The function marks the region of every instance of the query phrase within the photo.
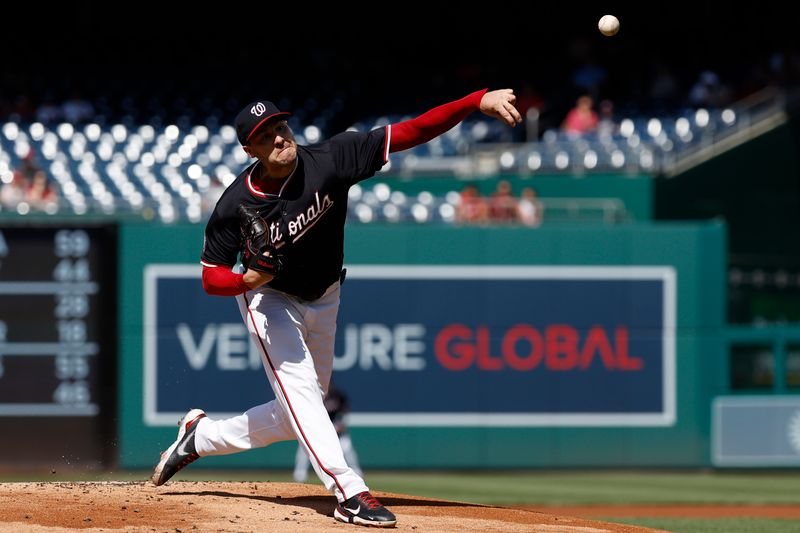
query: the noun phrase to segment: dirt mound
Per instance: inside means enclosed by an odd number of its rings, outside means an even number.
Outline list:
[[[58,532],[75,530],[183,532],[198,531],[231,532],[338,532],[367,530],[336,522],[332,517],[334,499],[321,486],[288,483],[192,482],[176,481],[159,488],[143,482],[37,483],[0,483],[0,531]],[[397,530],[446,533],[487,532],[563,532],[567,533],[642,532],[654,530],[627,525],[609,523],[543,513],[530,510],[488,506],[377,492],[375,495],[398,516]]]

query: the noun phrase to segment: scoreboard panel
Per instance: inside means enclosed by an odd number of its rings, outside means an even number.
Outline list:
[[[69,462],[105,462],[107,444],[113,439],[111,422],[115,397],[116,321],[116,231],[113,225],[8,225],[0,226],[0,425],[6,438],[0,439],[0,463],[27,462],[62,457]]]

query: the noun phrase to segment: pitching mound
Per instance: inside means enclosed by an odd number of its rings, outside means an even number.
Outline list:
[[[360,527],[336,522],[332,516],[334,500],[321,486],[288,483],[186,482],[176,481],[159,488],[144,482],[40,483],[0,483],[0,532],[58,532],[75,530],[183,532],[200,531],[229,532],[323,532],[370,531]],[[374,494],[398,516],[397,530],[428,532],[562,532],[569,533],[636,532],[655,531],[650,529],[549,514],[528,510],[486,506],[377,492]]]

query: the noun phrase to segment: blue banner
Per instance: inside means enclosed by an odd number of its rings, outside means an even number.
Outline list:
[[[234,297],[212,297],[204,292],[201,282],[201,267],[197,265],[148,265],[145,270],[144,366],[144,420],[149,425],[173,425],[189,408],[198,407],[221,416],[238,414],[255,405],[267,402],[274,398],[258,353],[240,316]]]
[[[351,266],[343,288],[337,334],[334,382],[349,394],[352,408],[351,425],[489,425],[498,426],[669,425],[675,422],[675,273],[671,267],[610,267],[407,266]],[[224,415],[236,413],[273,398],[257,351],[252,347],[233,298],[207,297],[200,286],[199,268],[177,265],[152,265],[146,276],[145,363],[146,420],[153,424],[174,423],[176,415],[195,405]]]

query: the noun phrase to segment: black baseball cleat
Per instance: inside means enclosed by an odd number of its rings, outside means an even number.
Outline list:
[[[151,481],[157,486],[161,486],[182,469],[199,458],[195,446],[195,434],[198,421],[206,416],[205,412],[199,409],[191,409],[179,422],[179,431],[176,441],[165,451],[161,454],[161,458],[151,477]]]
[[[340,503],[338,503],[334,511],[334,515],[335,519],[342,522],[374,527],[391,527],[395,526],[397,521],[395,515],[387,509],[373,496],[368,491],[364,491]]]

